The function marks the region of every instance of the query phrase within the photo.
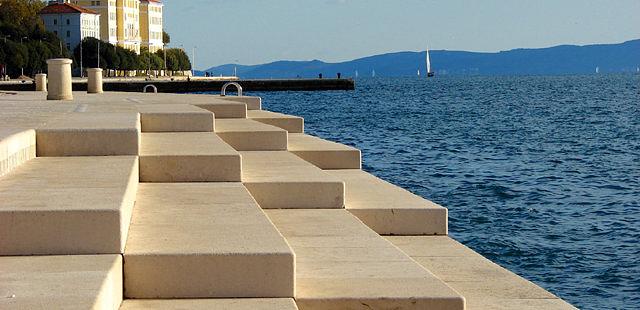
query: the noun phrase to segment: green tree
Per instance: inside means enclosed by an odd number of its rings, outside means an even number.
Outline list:
[[[24,68],[24,74],[31,74],[46,71],[46,60],[50,58],[59,57],[70,57],[69,52],[60,42],[59,38],[53,33],[46,31],[42,22],[37,14],[45,5],[43,1],[35,0],[0,0],[1,3],[0,8],[0,54],[5,55],[0,58],[0,63],[7,65],[8,69],[8,74],[12,76],[18,76],[21,72],[20,68]]]
[[[167,32],[163,30],[162,36],[163,42],[166,45],[170,43],[171,42],[171,38],[169,34]]]

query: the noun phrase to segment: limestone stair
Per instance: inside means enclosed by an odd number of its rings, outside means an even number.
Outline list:
[[[152,309],[175,310],[209,310],[213,309],[226,310],[296,310],[298,309],[293,299],[289,298],[247,298],[225,299],[221,298],[219,299],[181,299],[165,300],[136,300],[132,299],[123,301],[120,310],[148,310]]]
[[[257,151],[254,152],[241,152],[243,169],[243,183],[263,209],[271,209],[298,208],[303,209],[312,208],[325,209],[344,208],[344,182],[286,151],[277,152]]]
[[[58,255],[81,254],[117,254],[122,253],[129,228],[129,223],[138,183],[138,159],[134,156],[112,156],[90,157],[43,157],[32,159],[0,179],[0,251],[0,255]]]
[[[304,133],[304,119],[301,117],[263,110],[248,110],[247,113],[247,118],[267,124],[275,126],[283,129],[290,133]]]
[[[289,146],[288,150],[294,154],[322,169],[361,169],[361,155],[360,150],[349,146],[333,142],[309,135],[299,133],[289,134]]]
[[[214,113],[188,104],[143,104],[135,106],[140,114],[141,128],[142,132],[210,132],[214,131]]]
[[[5,309],[118,309],[123,298],[122,255],[71,255],[69,256],[32,256],[0,257],[0,308]]]
[[[171,133],[142,133],[140,155],[140,182],[239,182],[241,178],[241,159],[239,154],[213,132],[175,132]]]
[[[139,113],[97,113],[73,112],[56,118],[36,129],[36,148],[38,157],[57,156],[104,156],[127,155],[138,155],[140,130]]]
[[[239,151],[286,151],[288,143],[288,134],[286,130],[249,119],[217,119],[215,129],[216,134],[235,149]]]
[[[447,209],[430,201],[411,193],[404,189],[389,183],[362,170],[348,169],[344,170],[324,170],[328,173],[345,182],[346,193],[345,198],[345,208],[377,233],[383,235],[446,235],[448,231],[448,213]]]
[[[387,236],[388,240],[410,256],[423,267],[428,269],[450,286],[460,293],[465,296],[469,309],[542,309],[554,310],[556,309],[577,309],[549,292],[490,261],[467,247],[447,236]]]
[[[296,301],[300,309],[464,309],[464,298],[401,251],[368,228],[346,210],[265,210],[268,216],[287,240],[296,254]]]
[[[169,299],[174,298],[267,297],[294,297],[294,254],[282,236],[275,228],[241,183],[165,183],[161,184],[141,183],[139,187],[136,206],[134,210],[124,256],[125,297],[132,298]]]

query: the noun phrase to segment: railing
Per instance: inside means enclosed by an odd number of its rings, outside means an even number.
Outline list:
[[[221,96],[226,96],[226,89],[230,86],[235,86],[237,90],[238,96],[243,96],[243,90],[240,84],[236,82],[228,82],[223,85],[221,91]]]
[[[149,85],[144,86],[143,91],[143,93],[147,93],[148,88],[152,88],[153,92],[153,93],[157,93],[158,91],[156,86],[152,84],[147,84]]]

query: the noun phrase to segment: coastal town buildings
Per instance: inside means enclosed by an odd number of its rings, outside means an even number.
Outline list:
[[[140,0],[116,0],[117,30],[117,36],[118,46],[134,51],[138,54],[140,53],[141,40],[140,35],[140,13],[139,15],[140,4]]]
[[[142,46],[147,48],[152,53],[162,49],[163,47],[163,3],[158,0],[140,0],[140,30]]]
[[[116,45],[117,43],[117,23],[116,0],[72,0],[71,3],[83,7],[90,9],[99,13],[100,15],[100,40]]]
[[[64,43],[69,51],[74,48],[86,37],[100,38],[100,15],[98,12],[66,2],[55,2],[50,4],[39,12],[39,14],[47,30],[51,31],[57,35]]]
[[[146,47],[152,52],[163,49],[163,3],[159,0],[56,0],[51,2],[40,13],[47,29],[57,34],[67,44],[67,48],[74,49],[85,36],[75,36],[74,33],[98,33],[91,36],[121,47],[134,51],[139,55],[141,47]],[[75,14],[79,12],[83,14],[94,14],[93,19],[97,19],[98,23],[88,21],[66,24],[66,18],[61,25],[51,15],[61,13],[68,14]],[[99,29],[85,29],[90,26]],[[59,28],[66,25],[65,29]],[[91,18],[83,16],[87,20]],[[73,40],[66,39],[74,37]],[[69,35],[67,38],[67,30]]]

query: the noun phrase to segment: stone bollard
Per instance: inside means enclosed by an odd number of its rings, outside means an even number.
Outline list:
[[[72,59],[59,58],[57,59],[51,59],[47,60],[49,79],[47,100],[73,100],[71,69]]]
[[[47,75],[43,73],[39,73],[41,74],[36,74],[35,77],[36,91],[46,92],[47,90]]]
[[[103,70],[100,68],[88,68],[87,71],[88,78],[87,85],[87,92],[90,93],[103,93],[102,72]]]

